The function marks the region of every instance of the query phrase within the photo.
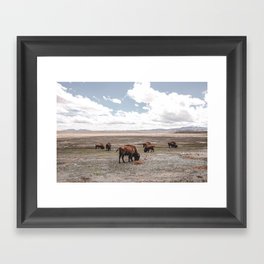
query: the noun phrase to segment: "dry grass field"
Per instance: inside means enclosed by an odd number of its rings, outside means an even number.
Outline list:
[[[171,132],[145,132],[140,131],[132,132],[57,132],[57,181],[60,182],[207,182],[207,132],[202,132],[175,133]],[[139,162],[127,162],[128,157],[125,158],[126,163],[118,162],[119,156],[115,149],[125,144],[132,144],[136,146],[141,156]],[[148,141],[155,145],[155,151],[152,153],[144,153],[142,144]],[[95,143],[101,143],[105,144],[110,141],[112,145],[112,150],[108,151],[99,149],[95,149]],[[172,140],[176,141],[178,148],[173,148],[169,149],[167,143]]]

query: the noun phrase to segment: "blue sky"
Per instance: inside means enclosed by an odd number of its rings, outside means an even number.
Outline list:
[[[133,88],[134,82],[59,82],[63,87],[67,88],[68,92],[75,96],[80,95],[84,97],[87,97],[105,106],[112,108],[113,110],[117,110],[121,109],[125,111],[129,111],[146,112],[143,108],[146,104],[144,103],[137,103],[127,95],[127,91]],[[155,90],[169,94],[170,93],[175,92],[179,94],[188,95],[202,99],[207,89],[207,82],[151,82],[151,85]],[[114,98],[118,99],[123,103],[119,104],[103,98]]]
[[[83,129],[96,130],[92,124],[97,123],[97,130],[136,129],[173,128],[192,125],[197,126],[206,126],[207,122],[207,116],[204,111],[208,108],[206,99],[207,93],[207,82],[103,82],[58,82],[58,108],[57,112],[58,126],[58,130],[69,129]]]

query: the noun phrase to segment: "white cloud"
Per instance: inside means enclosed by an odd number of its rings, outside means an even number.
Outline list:
[[[106,107],[98,103],[93,101],[86,97],[83,97],[79,95],[74,96],[66,91],[68,90],[58,84],[57,89],[57,117],[58,129],[73,129],[86,128],[90,124],[95,124],[98,119],[105,120],[111,116],[112,109]]]
[[[165,126],[168,125],[172,127],[177,127],[182,124],[188,124],[196,126],[207,126],[207,93],[205,93],[205,99],[195,98],[190,95],[184,95],[175,93],[175,92],[167,94],[156,90],[152,88],[149,82],[143,83],[135,83],[132,89],[128,90],[127,94],[134,100],[138,103],[143,103],[147,105],[143,107],[144,110],[148,110],[148,115],[151,120],[159,122]]]
[[[204,100],[187,95],[183,95],[175,93],[163,93],[156,90],[151,87],[150,83],[135,83],[133,88],[127,91],[127,96],[135,101],[135,106],[140,107],[138,103],[143,103],[144,112],[128,111],[120,110],[115,112],[111,109],[100,104],[88,98],[79,95],[75,96],[67,92],[67,89],[58,84],[57,93],[57,124],[59,130],[68,129],[108,130],[131,130],[163,128],[175,128],[185,126],[207,126],[207,93],[204,94]],[[115,101],[115,103],[122,103],[119,99],[107,97],[104,96],[104,100]]]
[[[107,97],[103,96],[103,99],[106,101],[110,101],[117,104],[121,104],[122,102],[120,99]]]
[[[208,92],[206,91],[202,94],[204,94],[204,100],[207,104],[208,102]]]
[[[143,106],[142,109],[145,110],[150,110],[150,108],[146,106]]]

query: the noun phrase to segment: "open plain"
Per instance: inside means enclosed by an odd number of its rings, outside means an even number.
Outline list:
[[[77,131],[63,131],[57,133],[57,181],[60,182],[207,182],[207,132],[185,132],[157,131],[153,132],[143,131],[115,131],[111,132]],[[128,157],[125,157],[125,163],[121,162],[119,165],[118,159],[119,155],[116,151],[119,147],[126,144],[132,144],[136,146],[140,155],[140,162],[127,162]],[[142,144],[148,141],[155,146],[155,152],[144,153]],[[104,149],[95,149],[95,144],[102,143],[105,145],[109,141],[112,146],[111,152]],[[178,148],[168,148],[168,141],[176,141]]]

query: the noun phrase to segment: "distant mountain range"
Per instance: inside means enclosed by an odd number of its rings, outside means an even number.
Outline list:
[[[170,132],[180,133],[187,132],[207,132],[207,127],[200,127],[194,126],[190,126],[188,127],[175,128],[167,129],[158,129],[140,130],[125,130],[123,131],[130,132]],[[77,129],[79,130],[73,129],[69,129],[65,130],[61,130],[57,132],[62,133],[78,133],[97,132],[123,132],[120,130],[108,130],[98,131],[82,129]]]
[[[184,132],[188,131],[193,132],[207,132],[207,127],[201,127],[191,126],[189,127],[183,127],[174,129],[176,133],[177,132]]]

